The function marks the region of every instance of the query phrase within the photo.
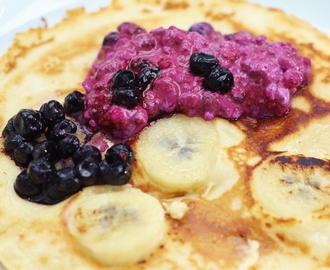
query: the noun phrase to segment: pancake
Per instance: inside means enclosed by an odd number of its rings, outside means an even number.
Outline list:
[[[82,7],[69,11],[67,18],[53,27],[33,29],[16,35],[13,45],[0,60],[0,128],[4,128],[8,120],[22,108],[39,109],[42,104],[53,99],[63,102],[66,95],[74,90],[85,91],[82,85],[100,49],[104,36],[113,31],[124,21],[133,22],[147,30],[174,25],[182,29],[187,29],[196,22],[210,22],[215,29],[227,34],[244,30],[256,36],[265,34],[270,42],[283,41],[292,43],[302,55],[311,59],[313,80],[310,85],[300,88],[294,96],[289,112],[281,116],[261,119],[241,118],[234,120],[220,118],[210,121],[192,118],[192,128],[204,124],[209,133],[200,134],[202,140],[214,132],[211,151],[215,156],[207,184],[187,192],[185,188],[163,187],[163,181],[154,182],[155,174],[150,171],[144,153],[148,139],[162,132],[162,119],[143,131],[131,145],[136,154],[131,182],[123,187],[99,186],[89,187],[58,204],[46,205],[29,202],[20,198],[12,188],[20,169],[3,150],[1,137],[0,174],[0,260],[6,269],[210,269],[325,269],[330,267],[329,175],[330,85],[330,39],[309,24],[281,11],[238,0],[206,1],[162,1],[142,0],[120,1],[116,0],[109,7],[87,14]],[[143,224],[130,223],[131,211],[121,213],[107,235],[93,225],[119,211],[107,208],[95,214],[92,206],[98,207],[101,202],[117,206],[122,202],[122,194],[136,199],[135,203],[127,199],[127,205],[135,205]],[[181,122],[191,122],[179,114],[165,120],[176,129]],[[155,160],[154,167],[159,170],[172,170],[160,166]],[[158,149],[156,145],[148,153],[155,154]],[[106,240],[95,246],[100,236]],[[175,132],[169,128],[169,136]],[[113,235],[118,231],[118,239]],[[179,133],[180,138],[186,133]]]

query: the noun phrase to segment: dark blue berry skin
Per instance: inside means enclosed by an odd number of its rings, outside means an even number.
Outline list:
[[[53,127],[49,128],[49,130],[46,134],[47,138],[56,142],[57,142],[64,138],[67,134],[71,133],[75,133],[77,130],[77,126],[75,123],[68,119],[65,119],[55,124]]]
[[[10,152],[12,151],[24,142],[25,140],[21,135],[12,132],[7,135],[3,143],[4,144],[4,148],[6,152]]]
[[[40,108],[39,110],[45,120],[47,125],[52,125],[56,123],[65,119],[65,113],[62,104],[55,100],[52,100],[48,102],[43,104]]]
[[[44,184],[43,193],[43,195],[42,200],[38,201],[43,204],[53,205],[58,203],[68,198],[74,194],[76,192],[66,192],[59,190],[59,183],[57,182],[50,182],[52,183]]]
[[[33,142],[25,141],[24,142],[17,146],[14,150],[13,155],[15,162],[22,166],[27,166],[32,159],[33,159],[33,155],[32,155],[34,147],[35,144]]]
[[[129,163],[124,162],[116,164],[110,164],[106,161],[104,160],[99,163],[100,169],[99,177],[97,183],[97,184],[101,184],[120,185],[124,185],[128,183],[131,177],[132,173],[132,169]]]
[[[202,35],[207,35],[213,32],[214,32],[214,28],[208,23],[204,22],[200,23],[197,23],[192,25],[188,30],[190,32],[196,32]]]
[[[119,36],[118,32],[110,32],[109,34],[104,37],[102,45],[105,46],[114,46],[112,45],[116,44],[120,37]]]
[[[124,162],[126,162],[130,164],[134,161],[134,154],[132,149],[130,146],[120,143],[112,145],[106,152],[105,155],[105,159],[110,165],[112,164],[116,164]]]
[[[130,88],[125,89],[121,88],[122,89],[115,89],[113,95],[113,104],[131,109],[135,107],[139,104],[141,92],[137,89],[136,88],[128,89]]]
[[[46,127],[45,121],[42,116],[38,111],[26,109],[21,109],[13,118],[13,124],[15,131],[24,137],[33,139],[38,137],[41,136],[44,131],[45,131]]]
[[[71,134],[67,134],[64,138],[59,141],[57,146],[58,152],[60,156],[65,158],[71,156],[74,152],[78,150],[80,144],[79,140],[76,136]]]
[[[56,170],[54,166],[45,158],[40,158],[38,159],[32,160],[29,164],[27,171],[28,174],[30,178],[34,183],[39,184],[49,183],[49,182],[53,181],[56,175]]]
[[[149,60],[144,58],[138,58],[136,59],[132,59],[130,63],[129,62],[130,68],[133,72],[140,73],[140,71],[144,68],[149,67],[151,65]]]
[[[54,182],[58,183],[58,190],[64,192],[70,193],[73,194],[77,192],[80,188],[80,183],[78,178],[75,172],[74,168],[67,167],[69,168],[64,168],[57,170],[56,175]]]
[[[141,87],[140,90],[142,90],[142,91],[148,88],[148,87],[151,83],[158,75],[160,70],[156,67],[144,67],[139,74],[139,82]]]
[[[214,68],[213,68],[211,72],[206,76],[204,78],[203,83],[203,87],[207,90],[211,91],[212,92],[217,92],[221,94],[225,94],[229,92],[234,85],[234,81],[233,74],[227,69],[223,67],[218,66]]]
[[[23,170],[17,177],[14,184],[14,189],[17,194],[23,199],[32,200],[37,197],[41,195],[42,191],[42,186],[35,183],[30,179],[27,173],[27,170]]]
[[[137,80],[136,75],[133,71],[126,69],[120,69],[113,75],[112,82],[112,88],[114,89],[118,89],[127,88],[131,89],[136,87],[136,84]]]
[[[191,73],[197,76],[205,76],[209,74],[213,68],[217,66],[219,63],[218,59],[215,56],[203,53],[193,53],[190,58],[189,62],[190,68]]]
[[[117,29],[119,33],[125,34],[129,36],[130,36],[145,32],[142,28],[137,25],[133,23],[127,22],[123,22],[125,23],[120,24]]]
[[[87,158],[80,162],[75,168],[75,172],[80,182],[81,187],[84,187],[93,185],[96,181],[99,174],[99,160],[96,159],[91,157],[87,157]]]
[[[2,132],[2,137],[6,138],[9,134],[15,132],[15,130],[13,124],[13,117],[9,119],[5,127]]]
[[[94,146],[90,145],[82,145],[77,151],[73,153],[72,158],[74,162],[76,165],[83,161],[85,159],[89,157],[91,157],[97,161],[100,162],[102,157],[101,154],[100,150]]]
[[[33,159],[46,158],[49,162],[53,163],[57,161],[59,157],[57,150],[57,146],[55,142],[50,140],[44,140],[35,145],[32,155],[33,155]]]
[[[80,92],[75,90],[66,96],[64,100],[64,108],[65,112],[69,115],[73,115],[77,113],[82,112],[84,109],[84,105],[85,99],[84,94],[83,94]]]

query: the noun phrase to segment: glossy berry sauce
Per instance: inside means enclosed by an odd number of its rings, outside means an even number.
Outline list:
[[[175,27],[155,29],[149,32],[132,23],[122,23],[116,32],[112,32],[105,37],[103,45],[83,86],[86,90],[86,99],[84,116],[92,130],[100,130],[114,137],[127,138],[137,133],[152,120],[162,117],[164,114],[181,113],[191,116],[200,116],[207,120],[211,120],[217,116],[232,119],[243,117],[257,118],[279,116],[287,112],[291,104],[292,95],[302,86],[309,84],[311,80],[311,63],[309,59],[298,55],[297,49],[289,43],[283,42],[269,43],[265,36],[253,36],[246,32],[241,32],[225,35],[217,31],[208,23],[199,23],[192,26],[186,31]],[[197,53],[207,54],[210,67],[216,63],[216,67],[205,74],[196,74],[190,64],[190,56]]]

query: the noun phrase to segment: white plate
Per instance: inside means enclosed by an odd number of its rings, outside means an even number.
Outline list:
[[[0,0],[0,56],[5,53],[10,46],[11,46],[13,37],[16,32],[25,31],[32,27],[40,27],[44,26],[43,18],[45,18],[48,26],[51,26],[58,22],[65,17],[65,12],[67,9],[79,6],[85,6],[88,11],[96,10],[109,4],[111,0],[47,0],[49,1],[39,0],[24,1],[14,0]],[[330,37],[330,21],[328,15],[330,8],[330,1],[320,0],[249,0],[252,2],[258,3],[266,6],[273,7],[285,10],[287,13],[292,14],[302,19],[310,21],[313,25],[322,31],[326,32]]]

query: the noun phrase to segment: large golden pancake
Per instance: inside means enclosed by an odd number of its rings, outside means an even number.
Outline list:
[[[207,188],[188,193],[164,189],[154,184],[144,169],[142,139],[148,139],[148,129],[141,134],[141,142],[137,141],[133,146],[138,155],[133,167],[132,186],[115,189],[108,187],[89,188],[73,197],[55,205],[49,206],[28,202],[18,197],[13,189],[13,183],[20,169],[3,151],[0,158],[0,260],[6,269],[326,269],[330,267],[330,211],[329,207],[330,109],[330,39],[307,23],[280,11],[239,0],[186,1],[176,0],[140,0],[122,1],[116,0],[109,7],[93,13],[85,13],[82,7],[68,12],[68,18],[51,28],[33,29],[16,35],[13,45],[0,60],[0,126],[2,130],[7,121],[22,108],[38,109],[45,101],[56,99],[62,102],[65,96],[75,89],[85,91],[81,85],[96,57],[104,36],[115,29],[123,21],[133,22],[148,30],[161,26],[166,27],[173,25],[186,30],[196,22],[209,21],[216,30],[227,33],[245,30],[254,35],[265,34],[270,41],[288,41],[298,48],[300,54],[311,59],[313,76],[312,84],[298,91],[293,100],[292,108],[285,116],[269,119],[240,119],[233,121],[218,119],[207,123],[208,127],[218,134],[215,167],[210,175],[212,179]],[[161,235],[151,233],[141,234],[138,229],[133,230],[122,214],[119,220],[128,234],[118,239],[110,233],[102,236],[115,242],[109,252],[97,248],[94,240],[101,235],[89,235],[78,229],[79,222],[92,219],[94,213],[88,207],[99,200],[107,200],[106,193],[117,194],[112,203],[118,203],[122,192],[127,192],[129,196],[137,196],[137,208],[148,193],[146,211],[138,212],[149,217],[146,226],[156,225],[154,229]],[[131,247],[131,242],[144,237],[158,244]],[[174,121],[186,121],[179,115]],[[157,216],[164,208],[166,215]],[[134,262],[135,253],[142,255]]]

